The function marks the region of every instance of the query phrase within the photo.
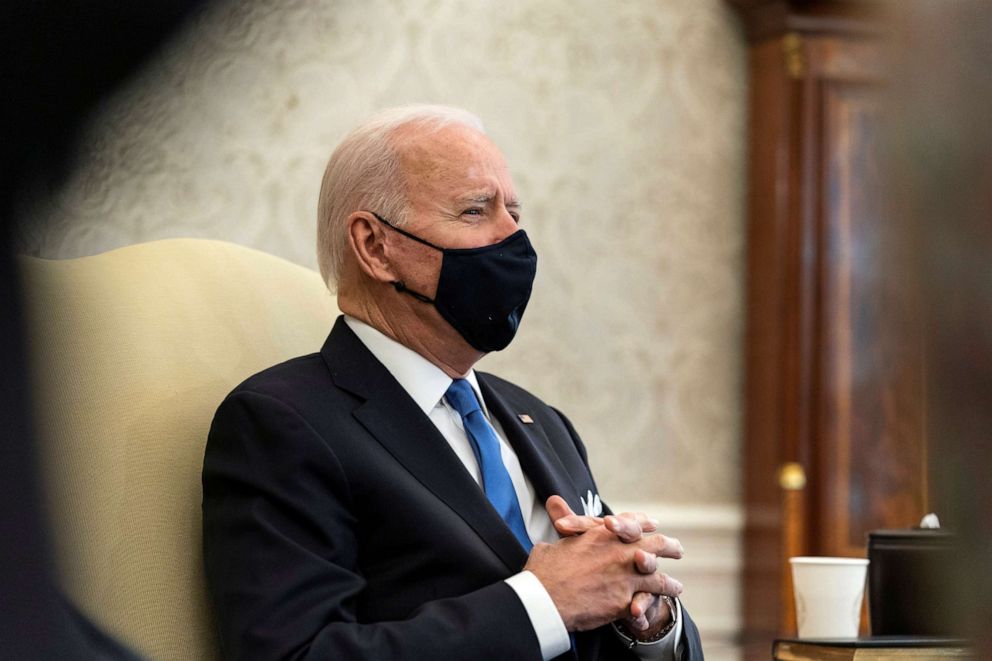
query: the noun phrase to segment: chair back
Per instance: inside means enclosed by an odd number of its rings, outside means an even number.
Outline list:
[[[318,351],[338,312],[318,273],[278,258],[226,242],[180,238],[135,245],[94,256],[68,260],[23,259],[41,460],[61,579],[68,596],[98,624],[150,659],[204,660],[218,658],[217,641],[206,595],[201,549],[201,471],[206,435],[216,407],[232,388],[253,373],[294,356]]]

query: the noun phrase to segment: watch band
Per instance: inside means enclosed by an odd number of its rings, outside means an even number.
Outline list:
[[[611,623],[614,629],[627,646],[627,649],[632,649],[637,646],[651,644],[658,642],[670,633],[675,627],[677,616],[677,611],[673,600],[667,596],[661,594],[661,598],[665,601],[669,608],[671,615],[671,621],[659,631],[649,638],[641,640],[627,630],[626,626],[622,625],[617,622]]]

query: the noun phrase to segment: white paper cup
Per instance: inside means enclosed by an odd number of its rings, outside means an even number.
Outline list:
[[[799,638],[850,638],[857,637],[859,630],[862,602],[869,560],[865,559],[821,557],[792,557],[790,561],[792,571]]]

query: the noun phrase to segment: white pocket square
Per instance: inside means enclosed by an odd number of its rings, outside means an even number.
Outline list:
[[[585,498],[580,497],[583,507],[583,511],[586,516],[591,516],[598,517],[602,515],[602,504],[598,495],[599,494],[593,494],[590,489],[587,493]]]

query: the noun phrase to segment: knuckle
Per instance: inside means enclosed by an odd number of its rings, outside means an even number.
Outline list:
[[[602,545],[613,546],[617,540],[616,535],[604,526],[598,526],[586,532],[583,536],[587,536],[591,538],[592,541],[598,545]]]
[[[597,539],[612,539],[614,535],[605,525],[603,526],[597,526],[590,531],[590,534],[594,534]]]
[[[667,594],[670,590],[672,585],[670,577],[666,574],[661,572],[657,572],[656,575],[658,580],[660,592]]]

